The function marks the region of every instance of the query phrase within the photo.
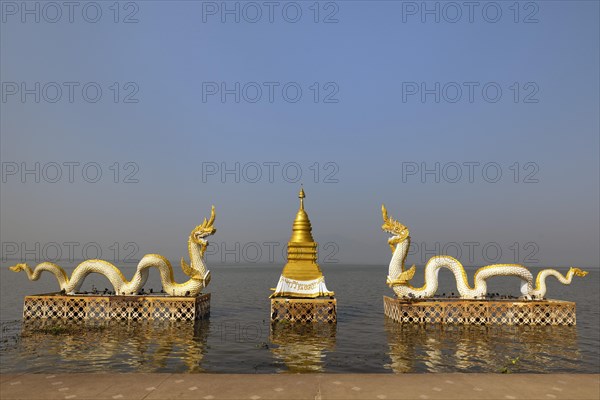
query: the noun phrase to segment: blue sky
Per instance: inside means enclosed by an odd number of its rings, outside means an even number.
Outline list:
[[[21,9],[21,3],[3,2],[0,34],[2,95],[0,120],[3,173],[0,210],[2,242],[35,247],[35,243],[98,242],[107,254],[111,242],[138,244],[137,258],[154,251],[176,259],[185,253],[186,234],[217,205],[217,244],[287,242],[297,205],[297,191],[303,182],[316,241],[336,244],[339,263],[387,264],[390,255],[380,221],[380,205],[384,201],[392,215],[410,227],[413,242],[431,248],[457,243],[464,253],[472,242],[500,248],[503,254],[498,261],[557,266],[599,266],[599,160],[599,2],[586,1],[503,2],[478,2],[470,23],[466,7],[457,22],[448,2],[426,2],[426,8],[441,10],[439,23],[433,14],[421,15],[422,2],[381,1],[275,2],[272,24],[263,2],[142,1],[121,3],[118,17],[110,1],[93,3],[103,12],[97,23],[87,22],[78,7],[69,23],[66,9],[57,23],[48,22],[55,14],[40,3],[40,23]],[[103,173],[97,183],[88,183],[80,169],[90,162]],[[85,100],[81,87],[102,88],[102,96],[96,104]],[[207,88],[234,89],[237,82],[241,90],[224,96],[206,93]],[[39,81],[39,104],[32,93],[21,99],[22,84],[34,90]],[[72,183],[66,178],[68,162],[79,162]],[[33,174],[21,176],[21,168],[35,169],[39,162],[39,184]],[[52,183],[53,162],[61,166],[62,178]],[[65,82],[76,82],[73,102],[69,101]],[[223,6],[240,10],[239,23],[232,14],[222,15]],[[490,259],[477,250],[472,264],[484,264]],[[239,177],[220,174],[222,167],[235,169],[239,165]],[[421,177],[421,168],[434,169],[439,165],[439,183],[434,173]],[[264,15],[255,23],[244,20],[253,18],[256,4]],[[53,104],[55,85],[62,87],[62,96]],[[288,22],[298,9],[303,13],[297,23]],[[256,165],[261,166],[261,178],[254,182]],[[303,91],[297,102],[292,102],[297,87]],[[467,177],[470,164],[474,167],[472,183]],[[273,180],[268,182],[269,164],[274,168]],[[434,90],[422,99],[420,89]],[[128,14],[138,23],[123,23]],[[273,102],[269,101],[268,88],[273,87]],[[415,253],[413,263],[426,261]],[[303,177],[294,179],[299,167]]]

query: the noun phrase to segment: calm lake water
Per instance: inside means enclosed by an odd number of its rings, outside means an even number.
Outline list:
[[[58,286],[54,276],[46,275],[36,282],[29,282],[24,273],[15,274],[7,269],[8,263],[3,263],[0,273],[0,317],[2,324],[0,347],[0,372],[203,372],[226,373],[349,372],[389,373],[396,372],[498,372],[506,366],[513,372],[557,372],[600,373],[600,271],[594,268],[586,278],[575,277],[571,286],[563,286],[551,277],[547,280],[549,298],[577,301],[577,327],[519,327],[401,326],[384,318],[382,296],[394,294],[385,284],[388,266],[358,266],[328,265],[322,266],[329,289],[335,291],[338,302],[338,325],[327,328],[270,329],[268,290],[276,285],[282,267],[277,265],[257,265],[211,266],[212,280],[207,291],[212,293],[210,318],[195,325],[188,323],[156,326],[134,323],[111,326],[105,329],[58,335],[22,332],[21,318],[23,297],[28,294],[55,292]],[[519,281],[515,278],[498,277],[488,281],[489,291],[518,295]],[[440,273],[440,293],[456,291],[453,276],[446,269]],[[110,287],[106,278],[96,275],[87,280],[82,290]],[[161,290],[157,271],[153,270],[145,289]],[[134,274],[135,267],[124,267],[124,274],[128,277]],[[423,280],[422,266],[415,277],[416,284]],[[180,271],[176,271],[177,282],[187,280]],[[70,273],[74,266],[62,263]],[[471,279],[475,268],[468,268]]]

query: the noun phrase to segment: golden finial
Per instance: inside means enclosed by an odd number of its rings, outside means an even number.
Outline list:
[[[303,187],[301,184],[301,189],[298,196],[300,199],[300,209],[304,209],[304,205],[303,201],[306,196],[305,197],[305,193],[303,189]]]

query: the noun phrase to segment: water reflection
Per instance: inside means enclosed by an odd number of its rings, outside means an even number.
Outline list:
[[[429,326],[401,324],[385,319],[385,326],[388,338],[390,363],[385,366],[398,373],[411,372],[501,372],[506,369],[512,372],[532,372],[545,373],[576,369],[582,357],[578,348],[576,326],[491,326],[429,325]]]
[[[284,363],[286,367],[285,372],[297,373],[308,372],[320,372],[324,371],[324,360],[328,352],[334,350],[336,341],[336,324],[321,323],[305,324],[274,323],[271,325],[270,342],[278,346],[272,346],[271,350],[275,359]]]
[[[3,355],[4,360],[10,364],[11,353],[17,358],[22,370],[35,371],[73,372],[98,371],[108,368],[126,372],[202,372],[202,363],[206,350],[206,344],[210,321],[204,320],[196,323],[122,323],[110,322],[91,325],[59,325],[55,322],[28,322],[23,324],[20,340],[12,351],[6,351]]]

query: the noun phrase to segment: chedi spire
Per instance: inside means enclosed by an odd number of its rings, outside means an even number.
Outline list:
[[[304,207],[304,200],[306,196],[302,187],[298,196],[300,200],[300,205],[293,223],[291,237],[288,243],[287,262],[283,270],[279,283],[275,292],[271,297],[310,297],[331,296],[334,292],[329,292],[325,286],[323,274],[317,263],[317,248],[318,244],[313,240],[311,223]]]

